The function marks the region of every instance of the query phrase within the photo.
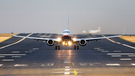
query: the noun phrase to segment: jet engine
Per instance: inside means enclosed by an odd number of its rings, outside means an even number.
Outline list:
[[[85,46],[87,44],[86,40],[82,40],[80,42],[79,40],[79,44],[82,46]]]
[[[54,45],[54,41],[52,40],[48,40],[47,43],[47,45],[52,46]]]

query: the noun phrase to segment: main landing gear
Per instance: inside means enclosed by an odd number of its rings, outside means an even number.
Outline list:
[[[79,46],[75,45],[77,46],[74,46],[74,50],[79,50]]]
[[[60,46],[55,46],[55,50],[60,50]]]
[[[55,50],[60,50],[60,46],[58,44],[60,43],[57,43],[55,47]]]

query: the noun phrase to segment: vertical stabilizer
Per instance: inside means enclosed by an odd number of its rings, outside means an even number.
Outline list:
[[[124,28],[123,35],[125,35],[126,28]]]
[[[67,29],[69,29],[69,15],[68,13],[67,20]]]

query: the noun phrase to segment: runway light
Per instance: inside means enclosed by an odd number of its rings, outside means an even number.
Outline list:
[[[61,38],[57,38],[59,42],[60,40],[61,42]]]
[[[70,41],[69,40],[68,45],[72,45],[72,42]]]

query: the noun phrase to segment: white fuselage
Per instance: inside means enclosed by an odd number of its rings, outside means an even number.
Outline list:
[[[100,32],[100,30],[86,30],[82,32],[85,33],[91,33],[91,34]]]
[[[66,29],[62,31],[61,34],[63,36],[71,36],[72,37],[73,36],[72,32],[68,29]]]

